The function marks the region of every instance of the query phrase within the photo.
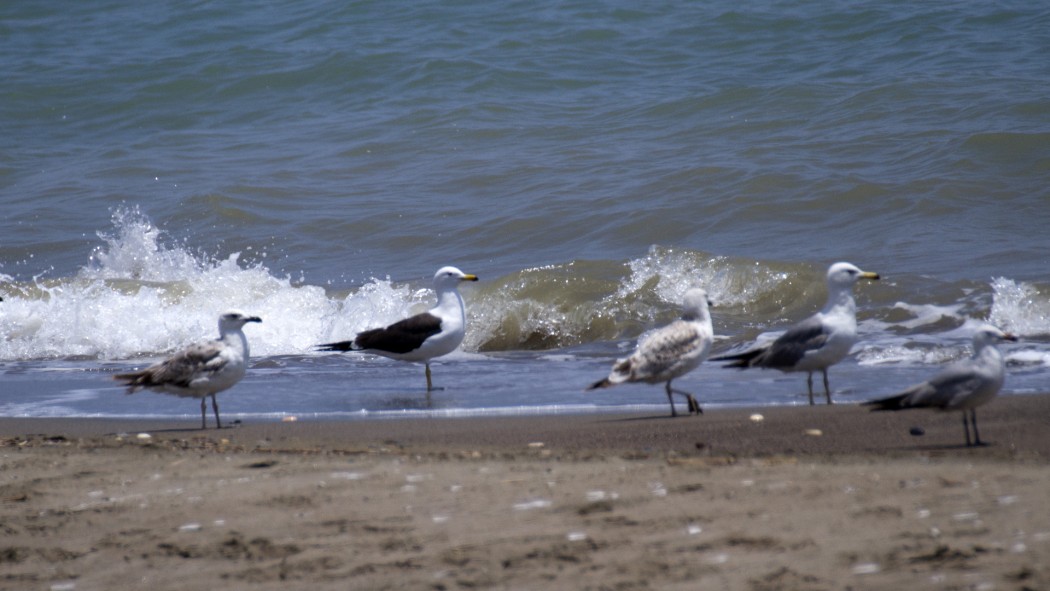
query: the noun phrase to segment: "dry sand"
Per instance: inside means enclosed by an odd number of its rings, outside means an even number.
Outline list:
[[[708,411],[700,417],[594,415],[481,419],[260,423],[200,432],[194,422],[0,419],[0,588],[24,590],[211,589],[935,589],[1050,589],[1050,395],[1001,397],[979,413],[985,448],[965,448],[959,413],[875,413],[853,406]],[[926,431],[921,437],[908,434],[918,424]]]

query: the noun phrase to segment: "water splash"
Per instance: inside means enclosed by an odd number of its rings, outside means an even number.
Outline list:
[[[1032,284],[1016,281],[1002,277],[994,278],[991,284],[994,296],[989,321],[1003,329],[1021,336],[1050,335],[1050,296]]]
[[[351,289],[331,290],[276,275],[261,263],[246,263],[239,252],[203,255],[172,239],[135,206],[115,209],[111,229],[97,233],[101,243],[91,251],[86,264],[72,277],[50,278],[43,274],[26,283],[0,276],[0,360],[75,359],[123,359],[158,356],[216,334],[216,317],[227,308],[239,308],[262,317],[265,322],[248,328],[253,356],[312,355],[317,343],[351,338],[357,333],[424,310],[434,302],[429,276],[407,283],[375,278]],[[577,261],[525,269],[463,286],[468,319],[465,353],[559,349],[615,341],[622,345],[678,316],[681,296],[692,286],[704,286],[712,301],[717,333],[746,341],[777,330],[819,308],[825,296],[820,268],[811,264],[739,260],[688,249],[652,245],[641,257],[624,261]],[[881,293],[869,288],[860,328],[866,339],[857,349],[861,364],[913,363],[934,365],[963,354],[974,325],[990,312],[991,321],[1022,335],[1050,335],[1050,299],[1034,286],[999,277],[989,288],[974,283],[935,285],[933,297],[906,285]],[[940,292],[947,303],[904,304],[909,297],[936,303]]]
[[[114,233],[98,233],[104,244],[94,250],[87,265],[71,278],[37,279],[27,284],[5,284],[5,291],[16,295],[7,299],[0,318],[0,359],[83,358],[120,359],[164,353],[196,341],[217,336],[217,316],[228,308],[240,308],[264,318],[264,324],[252,327],[250,338],[254,354],[270,355],[306,350],[314,343],[324,311],[332,306],[321,287],[293,286],[288,278],[274,277],[263,265],[241,266],[238,252],[216,260],[194,255],[185,248],[164,243],[164,233],[136,208],[118,208],[112,216]]]

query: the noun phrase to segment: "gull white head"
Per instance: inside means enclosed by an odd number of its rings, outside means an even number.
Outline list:
[[[261,318],[254,316],[250,316],[242,311],[234,309],[226,312],[220,315],[218,323],[220,335],[224,335],[230,332],[240,330],[247,322],[262,322]]]
[[[703,320],[709,316],[708,306],[711,305],[705,290],[701,288],[691,288],[684,294],[682,307],[684,319],[696,319]]]
[[[877,280],[881,277],[876,273],[863,271],[854,265],[847,262],[839,262],[830,266],[827,273],[827,281],[829,288],[833,287],[841,289],[850,287],[860,279]]]
[[[434,286],[436,290],[441,291],[454,288],[464,281],[478,281],[478,276],[471,274],[466,274],[456,267],[446,266],[438,270],[434,276]]]
[[[987,346],[997,344],[1006,341],[1017,341],[1018,339],[1014,334],[1004,332],[995,326],[989,324],[985,324],[978,328],[973,337],[973,345],[975,353]]]

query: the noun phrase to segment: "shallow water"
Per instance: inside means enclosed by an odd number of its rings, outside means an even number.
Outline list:
[[[928,6],[903,3],[815,6],[792,2],[679,4],[649,10],[631,4],[570,2],[540,9],[518,2],[378,4],[311,1],[263,10],[239,2],[157,9],[117,2],[42,6],[20,3],[0,7],[3,88],[0,103],[0,195],[6,214],[0,222],[0,413],[7,415],[196,415],[195,403],[148,394],[122,397],[107,373],[140,365],[214,332],[217,312],[235,305],[265,318],[247,330],[255,362],[246,380],[222,398],[229,416],[327,416],[424,411],[422,367],[370,357],[315,354],[312,347],[426,308],[433,270],[452,263],[483,278],[464,289],[470,327],[462,352],[436,365],[431,412],[544,412],[667,406],[659,387],[627,386],[595,394],[582,393],[642,332],[674,319],[682,292],[698,283],[711,293],[719,349],[783,329],[821,306],[826,265],[846,259],[884,278],[856,289],[862,338],[851,359],[832,370],[832,385],[844,402],[890,393],[966,353],[969,330],[988,319],[1025,339],[1007,348],[1009,393],[1044,391],[1050,363],[1050,233],[1039,231],[1050,219],[1050,103],[1043,89],[1050,74],[1050,8],[1026,4]],[[707,365],[680,382],[708,404],[793,404],[804,400],[804,375],[730,371]]]

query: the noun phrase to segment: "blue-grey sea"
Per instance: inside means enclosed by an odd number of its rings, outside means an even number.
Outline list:
[[[224,418],[249,420],[667,410],[661,387],[637,385],[584,393],[644,332],[674,319],[684,290],[700,284],[711,294],[718,350],[776,333],[822,306],[826,266],[845,259],[884,278],[856,288],[861,341],[830,376],[837,402],[854,403],[895,392],[967,353],[973,327],[989,320],[1023,339],[1007,347],[1006,395],[1050,392],[1050,5],[1039,2],[808,2],[447,1],[151,2],[0,2],[0,416],[196,417],[195,401],[147,393],[125,396],[111,374],[150,363],[187,344],[216,336],[217,313],[233,306],[264,318],[246,328],[253,359],[246,379],[220,396]],[[422,366],[368,355],[317,353],[313,347],[427,308],[433,271],[451,263],[482,279],[463,288],[469,328],[461,350],[432,364],[437,390],[427,404]],[[676,383],[708,407],[806,404],[805,374],[728,370],[708,362]]]

